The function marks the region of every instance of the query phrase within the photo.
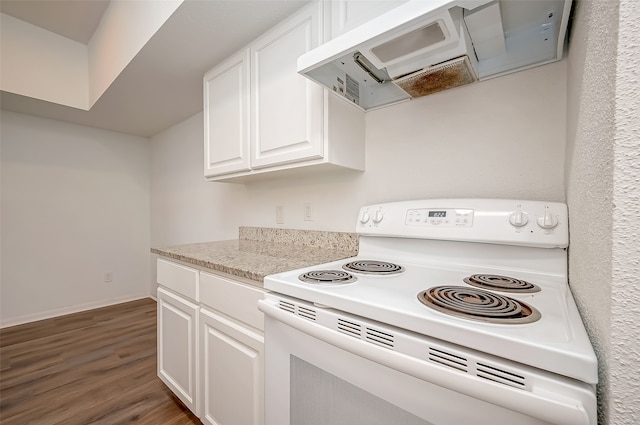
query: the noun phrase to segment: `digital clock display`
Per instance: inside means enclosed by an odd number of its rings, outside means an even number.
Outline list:
[[[428,216],[428,217],[441,218],[446,217],[446,211],[429,211]]]

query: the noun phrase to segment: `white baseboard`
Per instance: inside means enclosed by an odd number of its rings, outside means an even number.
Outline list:
[[[67,306],[42,312],[35,313],[11,318],[2,319],[0,322],[0,329],[7,327],[19,325],[32,322],[84,311],[108,306],[145,298],[152,298],[156,302],[158,301],[147,293],[139,293],[137,294],[133,294],[123,297],[109,299],[96,302],[82,304]]]

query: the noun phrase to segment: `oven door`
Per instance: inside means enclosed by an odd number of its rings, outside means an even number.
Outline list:
[[[264,300],[259,301],[259,309],[265,313],[265,425],[457,425],[462,424],[487,425],[584,425],[595,424],[595,412],[587,413],[583,405],[585,399],[567,397],[567,393],[553,394],[529,392],[486,381],[482,382],[476,378],[427,363],[401,353],[363,341],[319,325],[299,314],[281,308],[278,296],[269,293]],[[319,309],[330,313],[336,311],[329,309]],[[316,313],[317,307],[309,304]]]

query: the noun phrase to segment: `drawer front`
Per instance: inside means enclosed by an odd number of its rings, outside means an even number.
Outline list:
[[[198,292],[198,286],[199,274],[197,270],[175,263],[161,259],[157,259],[157,282],[162,286],[170,289],[195,301],[199,301]]]
[[[201,272],[200,281],[200,303],[260,330],[264,330],[264,320],[263,313],[257,309],[257,301],[263,298],[264,291],[258,288],[251,287],[222,277],[203,272]]]

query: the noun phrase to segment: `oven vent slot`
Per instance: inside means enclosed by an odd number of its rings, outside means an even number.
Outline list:
[[[309,320],[316,321],[316,311],[307,307],[299,305],[289,302],[282,300],[278,300],[278,307],[282,310],[292,313]]]
[[[395,338],[393,334],[373,328],[363,326],[357,323],[342,318],[338,318],[337,329],[341,332],[377,345],[393,349],[395,345]]]
[[[504,369],[478,362],[473,359],[468,359],[460,355],[437,348],[429,347],[428,354],[428,360],[475,376],[483,379],[490,380],[494,382],[520,389],[526,389],[526,378],[520,374],[508,371]]]
[[[476,363],[476,376],[503,384],[522,389],[525,389],[525,377],[511,372],[481,363]]]
[[[302,306],[298,306],[298,315],[304,318],[312,321],[316,321],[316,311],[312,309]]]
[[[429,346],[428,358],[430,361],[438,363],[442,365],[457,369],[464,372],[468,372],[468,362],[466,358],[435,348]]]
[[[361,325],[338,317],[338,330],[343,333],[359,338],[361,337]]]
[[[387,332],[385,332],[372,328],[367,327],[365,334],[365,339],[373,343],[389,348],[394,348],[394,335]]]
[[[295,313],[295,304],[291,303],[281,300],[279,300],[279,305],[278,303],[279,308],[288,312],[296,314]]]

